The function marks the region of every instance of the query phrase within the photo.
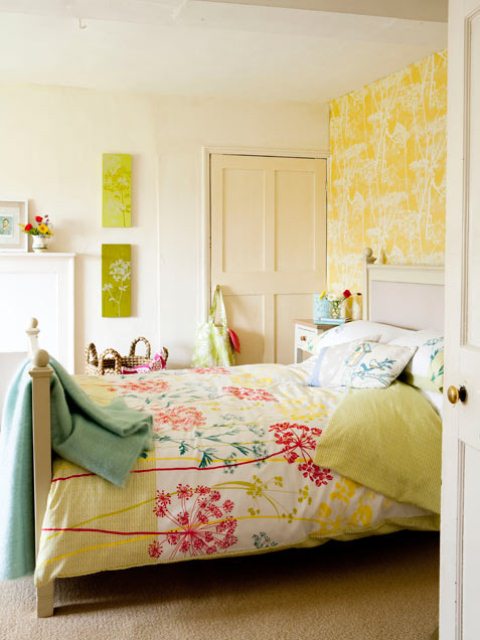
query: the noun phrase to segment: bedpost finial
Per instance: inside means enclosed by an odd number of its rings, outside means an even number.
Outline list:
[[[364,258],[366,263],[369,264],[373,264],[376,260],[376,259],[373,255],[373,251],[370,247],[366,247],[364,250]]]
[[[38,368],[42,368],[46,367],[49,363],[49,355],[47,351],[43,349],[39,349],[34,355],[33,358],[33,362],[34,366]]]
[[[27,328],[30,329],[36,329],[38,326],[38,321],[36,318],[32,317]]]

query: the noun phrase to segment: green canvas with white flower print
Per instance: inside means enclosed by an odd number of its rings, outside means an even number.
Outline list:
[[[103,154],[103,194],[102,223],[103,227],[131,227],[131,186],[132,164],[132,156],[128,154]]]
[[[131,245],[127,244],[104,244],[102,247],[102,317],[129,317],[131,314]]]

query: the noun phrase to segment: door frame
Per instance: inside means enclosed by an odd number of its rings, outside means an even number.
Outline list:
[[[211,276],[211,217],[210,182],[211,178],[210,161],[212,155],[235,155],[316,159],[326,159],[326,174],[327,194],[328,189],[330,170],[330,151],[322,149],[304,149],[266,148],[235,146],[201,146],[201,195],[200,242],[198,268],[197,319],[198,323],[206,320],[210,304]],[[327,197],[326,211],[327,225],[328,230],[328,199]]]

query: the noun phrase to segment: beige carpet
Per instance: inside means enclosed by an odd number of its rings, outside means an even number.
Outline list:
[[[309,550],[295,550],[261,556],[143,568],[59,581],[56,588],[56,613],[54,618],[37,620],[34,613],[34,590],[30,579],[0,584],[0,640],[187,640],[235,640],[240,639],[265,640],[425,640],[429,639],[437,626],[438,610],[438,534],[404,532],[399,534],[344,543],[332,543]]]

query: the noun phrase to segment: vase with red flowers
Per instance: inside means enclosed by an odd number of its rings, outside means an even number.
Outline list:
[[[48,215],[41,216],[37,214],[34,223],[29,223],[25,225],[21,225],[21,230],[32,237],[32,248],[34,252],[45,252],[48,248],[47,244],[52,235],[53,235],[52,228]]]
[[[330,314],[331,318],[336,319],[341,318],[342,314],[342,308],[345,301],[352,296],[351,290],[345,289],[341,294],[335,293],[331,293],[327,294],[327,300],[329,301],[330,309]]]

